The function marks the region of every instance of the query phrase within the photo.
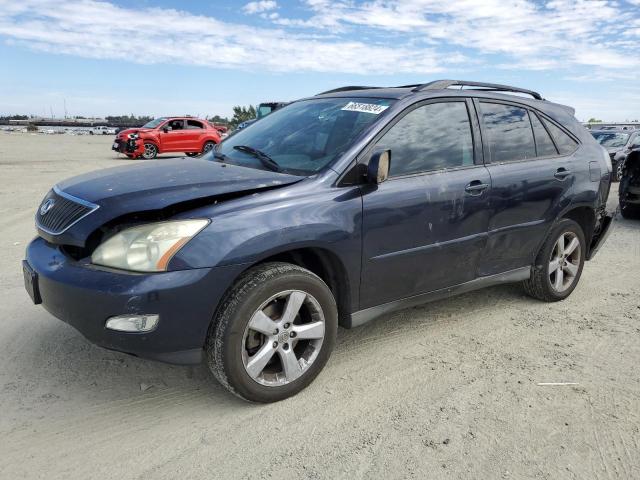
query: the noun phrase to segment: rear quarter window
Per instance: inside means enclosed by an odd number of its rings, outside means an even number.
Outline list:
[[[561,129],[551,122],[545,119],[544,123],[548,130],[551,134],[559,151],[561,155],[567,155],[572,153],[576,150],[578,145],[576,141],[567,134]]]
[[[535,113],[529,112],[533,128],[538,156],[553,156],[559,154],[549,134]]]

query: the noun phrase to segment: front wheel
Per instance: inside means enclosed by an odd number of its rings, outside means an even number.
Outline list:
[[[524,282],[525,291],[532,297],[548,302],[558,301],[567,298],[577,286],[584,264],[586,252],[586,244],[583,231],[578,223],[570,219],[562,219],[553,229],[538,254],[532,269],[530,279]]]
[[[288,263],[268,263],[250,269],[238,280],[225,297],[214,319],[207,339],[206,350],[209,367],[220,383],[237,396],[250,401],[265,403],[279,401],[296,394],[310,384],[327,362],[335,343],[338,319],[336,302],[329,288],[318,276],[303,268]]]
[[[144,145],[144,149],[143,158],[148,159],[152,159],[156,158],[158,151],[157,147],[154,144],[150,143],[145,143]]]

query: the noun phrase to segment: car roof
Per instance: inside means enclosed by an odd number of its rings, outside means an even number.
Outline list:
[[[560,108],[574,116],[575,110],[571,107],[551,102],[544,99],[540,93],[530,90],[514,86],[482,82],[459,80],[436,80],[422,84],[406,85],[395,87],[347,86],[320,93],[315,97],[361,97],[394,99],[399,100],[409,97],[424,98],[450,96],[489,98],[507,101],[515,101],[529,105],[542,110]],[[454,89],[450,87],[460,87]]]

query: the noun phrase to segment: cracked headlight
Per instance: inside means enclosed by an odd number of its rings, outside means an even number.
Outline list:
[[[207,225],[210,221],[203,219],[183,220],[161,222],[142,225],[126,229],[111,237],[98,246],[91,256],[91,262],[97,265],[138,272],[158,272],[166,270],[170,260],[184,245]]]

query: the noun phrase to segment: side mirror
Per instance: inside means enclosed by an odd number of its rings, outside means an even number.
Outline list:
[[[367,172],[367,179],[369,183],[375,184],[379,184],[387,180],[389,176],[391,157],[391,151],[387,149],[374,150],[374,151],[369,161]]]

